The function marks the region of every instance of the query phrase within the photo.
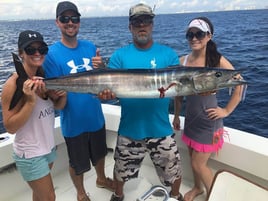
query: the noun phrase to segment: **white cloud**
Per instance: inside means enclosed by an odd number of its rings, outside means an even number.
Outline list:
[[[264,8],[268,6],[268,1],[265,5],[262,0],[193,0],[123,0],[115,0],[111,1],[103,0],[74,0],[78,7],[80,12],[84,17],[99,16],[115,16],[128,15],[128,11],[131,6],[141,2],[145,3],[153,7],[156,5],[155,13],[165,13],[188,12],[213,11],[223,10],[244,9],[253,9]],[[22,0],[1,0],[0,5],[0,19],[25,19],[32,18],[34,19],[55,18],[55,14],[56,6],[59,1],[51,0],[43,0],[45,1],[35,0],[28,1]]]

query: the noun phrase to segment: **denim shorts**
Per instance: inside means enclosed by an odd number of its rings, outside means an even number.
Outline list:
[[[22,176],[25,181],[31,181],[39,179],[49,174],[50,172],[49,164],[53,163],[56,158],[56,148],[53,148],[51,152],[45,155],[40,156],[31,158],[20,157],[13,153],[13,157],[16,163],[16,166]]]

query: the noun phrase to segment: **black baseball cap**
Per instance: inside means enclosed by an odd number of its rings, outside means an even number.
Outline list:
[[[27,31],[22,31],[19,35],[18,43],[18,47],[19,49],[23,49],[29,45],[34,42],[39,42],[44,43],[42,44],[46,46],[48,45],[44,42],[44,38],[43,37],[39,32],[30,30],[25,30]]]
[[[63,2],[59,2],[56,9],[56,17],[60,16],[62,13],[68,10],[71,10],[77,13],[77,15],[81,16],[81,15],[78,10],[77,6],[73,3],[69,1],[61,1]]]

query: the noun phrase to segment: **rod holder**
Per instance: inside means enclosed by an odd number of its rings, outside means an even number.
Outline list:
[[[152,195],[154,195],[152,194],[159,191],[163,192],[163,193],[165,197],[163,201],[168,201],[169,197],[169,194],[167,190],[165,190],[167,189],[161,186],[157,185],[156,186],[152,186],[151,189],[146,192],[146,193],[136,200],[137,201],[144,201]]]

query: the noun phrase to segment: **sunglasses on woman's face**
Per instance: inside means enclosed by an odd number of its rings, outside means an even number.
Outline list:
[[[28,55],[34,55],[36,52],[37,51],[42,55],[46,55],[48,52],[48,48],[47,46],[43,46],[36,48],[35,47],[27,46],[28,47],[24,48],[25,53]]]
[[[77,24],[80,22],[80,17],[78,16],[60,16],[59,19],[60,22],[64,24],[69,23],[70,19],[72,23]]]
[[[196,38],[196,39],[200,40],[204,39],[207,33],[202,31],[198,31],[194,33],[195,32],[188,31],[186,34],[186,38],[188,41],[192,41],[195,36]]]

